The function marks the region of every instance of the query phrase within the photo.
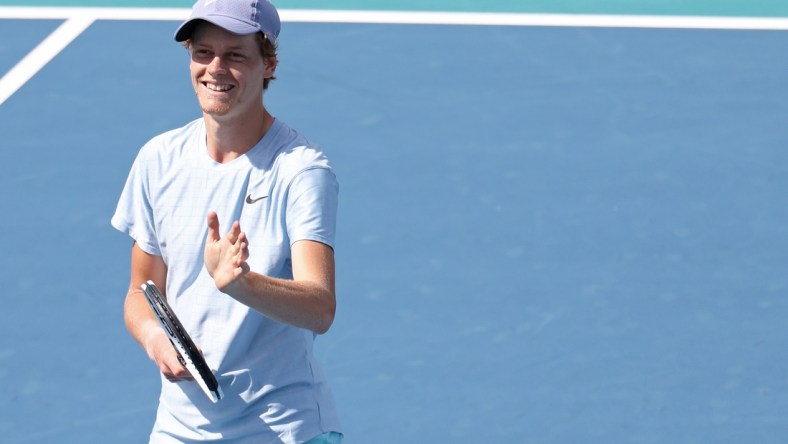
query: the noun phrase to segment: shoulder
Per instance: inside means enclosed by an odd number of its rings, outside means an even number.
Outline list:
[[[204,133],[204,125],[202,119],[197,119],[179,128],[162,133],[150,139],[139,151],[137,162],[148,166],[149,168],[154,166],[158,169],[163,170],[169,169],[173,164],[179,161],[198,140],[199,135]]]
[[[309,141],[308,139],[286,125],[282,123],[279,125],[277,137],[281,147],[277,152],[274,161],[275,168],[282,174],[292,177],[303,171],[316,168],[320,168],[331,170],[331,165],[328,157],[322,147]]]
[[[179,128],[167,131],[152,138],[145,144],[141,150],[141,154],[150,156],[154,155],[159,156],[168,156],[180,154],[200,133],[204,133],[204,124],[202,119],[197,119]]]

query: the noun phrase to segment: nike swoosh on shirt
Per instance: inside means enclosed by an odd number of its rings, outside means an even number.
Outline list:
[[[251,196],[251,194],[249,194],[245,200],[247,204],[252,204],[268,197],[267,195],[253,199]]]

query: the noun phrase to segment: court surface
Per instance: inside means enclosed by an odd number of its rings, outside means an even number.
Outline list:
[[[326,148],[341,183],[337,255],[339,307],[334,327],[315,347],[332,381],[349,444],[426,443],[784,443],[788,437],[788,126],[788,32],[779,30],[681,29],[636,27],[445,25],[285,22],[278,76],[264,100],[275,115]],[[128,282],[130,240],[108,223],[136,151],[149,138],[199,116],[189,83],[185,50],[171,40],[177,20],[95,20],[0,106],[0,147],[5,159],[0,176],[0,279],[5,287],[0,322],[0,441],[4,443],[145,443],[155,414],[159,382],[156,370],[122,326],[122,303]],[[0,73],[5,73],[63,23],[63,19],[0,19]],[[752,15],[727,3],[726,15]]]

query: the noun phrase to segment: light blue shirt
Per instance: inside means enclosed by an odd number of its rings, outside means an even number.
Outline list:
[[[224,234],[237,219],[249,240],[249,264],[252,271],[269,276],[292,279],[290,246],[298,240],[313,240],[334,247],[338,185],[325,153],[277,119],[260,142],[243,156],[221,165],[207,155],[205,126],[201,118],[179,129],[155,137],[141,149],[133,165],[112,220],[112,226],[130,235],[145,252],[161,256],[167,265],[167,296],[170,304],[216,374],[225,397],[214,405],[193,381],[171,383],[162,377],[162,391],[151,443],[208,441],[221,438],[225,443],[270,442],[300,443],[327,431],[341,431],[334,403],[325,377],[313,354],[313,332],[274,321],[218,291],[203,265],[203,249],[207,232],[206,217],[209,211],[216,211]]]

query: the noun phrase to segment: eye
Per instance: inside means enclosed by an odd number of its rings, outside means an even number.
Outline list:
[[[193,56],[198,59],[203,59],[210,58],[211,54],[209,50],[205,49],[195,49],[193,52]]]
[[[232,52],[228,54],[229,58],[234,61],[242,61],[246,59],[245,55],[241,53],[236,52]]]

